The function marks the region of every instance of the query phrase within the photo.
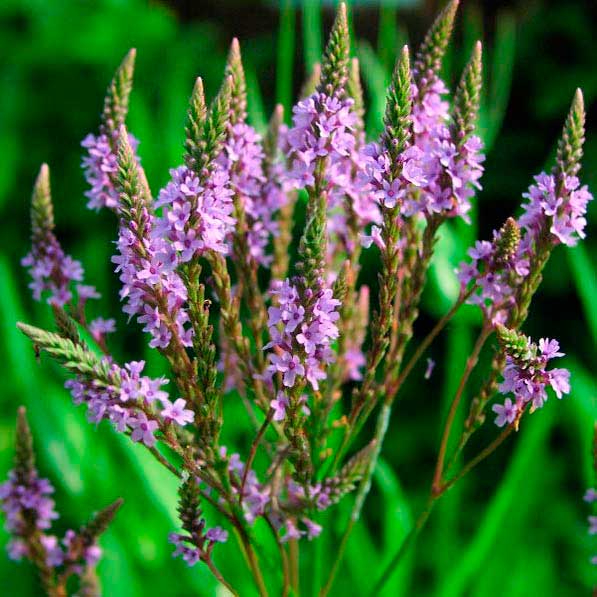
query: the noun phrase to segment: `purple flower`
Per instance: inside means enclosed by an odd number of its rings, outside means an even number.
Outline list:
[[[170,253],[168,243],[156,234],[157,222],[153,214],[143,207],[139,216],[140,225],[137,221],[127,221],[126,217],[121,217],[119,237],[117,242],[118,254],[111,259],[116,264],[122,286],[120,297],[127,302],[123,310],[130,316],[137,315],[140,323],[144,324],[144,330],[152,336],[150,347],[166,349],[173,341],[183,346],[190,346],[192,342],[192,330],[189,325],[189,317],[186,311],[187,290],[181,278],[173,269],[169,260]]]
[[[289,404],[288,397],[281,391],[279,391],[275,399],[270,402],[270,407],[274,410],[273,421],[281,421],[285,419],[286,413],[286,409]]]
[[[138,412],[135,417],[132,417],[129,422],[132,430],[131,437],[132,441],[137,442],[142,442],[149,447],[153,447],[156,442],[156,438],[154,434],[155,430],[159,427],[156,421],[147,419],[147,416],[142,412]]]
[[[557,244],[561,243],[571,246],[575,246],[579,240],[585,237],[584,231],[586,224],[585,216],[588,204],[593,198],[586,185],[581,188],[579,179],[574,176],[566,176],[559,190],[555,176],[542,173],[535,177],[535,184],[530,186],[529,191],[523,195],[529,201],[524,207],[525,212],[519,220],[521,227],[525,228],[534,236],[538,235],[544,227],[548,226],[552,236],[552,243]]]
[[[339,317],[338,308],[341,302],[333,298],[331,289],[323,288],[323,283],[319,284],[320,290],[305,289],[287,280],[276,284],[270,293],[277,299],[278,305],[268,308],[268,322],[271,340],[266,348],[277,347],[277,352],[269,353],[269,362],[268,373],[270,377],[278,372],[283,373],[283,384],[287,387],[294,387],[297,378],[305,378],[316,391],[319,387],[319,381],[325,378],[324,366],[334,358],[330,348],[331,342],[338,337],[338,329],[335,323]],[[281,408],[272,406],[278,414]]]
[[[208,540],[214,542],[218,542],[223,543],[227,541],[228,537],[228,532],[221,528],[222,527],[217,526],[209,529],[205,535]]]
[[[202,185],[197,175],[184,166],[170,171],[172,179],[160,192],[155,206],[164,208],[161,217],[157,219],[152,234],[156,242],[160,243],[160,257],[163,264],[165,253],[172,259],[170,248],[175,249],[179,263],[185,263],[207,251],[213,251],[225,254],[228,252],[227,238],[233,229],[236,220],[232,217],[233,207],[229,173],[219,164]]]
[[[425,380],[429,380],[432,374],[435,367],[435,362],[432,358],[427,358],[427,366],[424,374],[424,378]]]
[[[55,503],[49,496],[53,493],[54,489],[48,480],[38,476],[38,470],[34,469],[24,474],[15,470],[10,471],[8,480],[0,486],[0,495],[1,507],[6,517],[5,528],[12,537],[11,541],[8,546],[9,558],[17,560],[28,555],[27,545],[22,539],[28,531],[29,524],[33,523],[37,529],[42,530],[50,528],[52,520],[57,519],[58,515],[54,509]],[[60,565],[61,559],[58,563],[58,552],[52,552],[47,554],[53,563],[48,565]]]
[[[91,188],[85,194],[88,200],[87,208],[99,210],[104,207],[114,210],[118,207],[119,195],[115,183],[118,171],[116,148],[118,132],[114,132],[114,137],[110,138],[105,134],[95,135],[91,134],[87,135],[81,144],[87,151],[87,155],[83,158],[82,165],[86,179]],[[135,153],[139,143],[137,139],[129,134],[129,143]]]
[[[322,526],[309,519],[305,517],[301,519],[307,530],[307,536],[309,540],[316,538],[321,534],[322,530]]]
[[[495,420],[495,424],[499,427],[503,427],[504,425],[513,423],[516,419],[519,411],[517,405],[512,403],[511,399],[507,398],[504,403],[504,405],[497,404],[493,405],[492,410],[498,415]]]
[[[184,426],[188,423],[192,423],[194,419],[194,414],[192,410],[186,409],[185,410],[186,402],[183,398],[178,398],[173,404],[168,401],[163,401],[164,408],[161,412],[162,416],[166,421],[170,420],[176,422],[179,426]]]
[[[116,331],[115,320],[113,319],[104,319],[99,317],[89,322],[89,330],[93,337],[96,341],[100,341],[106,333],[112,333]]]
[[[592,488],[588,488],[583,498],[585,502],[592,503],[596,501],[597,501],[597,491],[594,491],[596,490]]]
[[[547,370],[547,364],[553,358],[562,357],[563,353],[559,352],[559,344],[556,340],[542,339],[538,346],[526,338],[527,348],[523,355],[520,351],[515,354],[506,353],[506,364],[503,374],[503,380],[499,387],[500,392],[504,394],[513,393],[515,400],[514,405],[509,398],[503,405],[494,405],[493,409],[498,415],[495,422],[501,428],[506,422],[512,423],[528,404],[531,404],[531,412],[543,406],[548,397],[546,389],[549,385],[559,399],[570,391],[569,371],[565,369],[555,369]]]
[[[588,519],[590,527],[588,532],[592,535],[597,534],[597,516],[589,516]]]
[[[261,144],[261,138],[253,128],[242,121],[231,127],[224,149],[217,160],[218,165],[228,174],[232,191],[244,209],[247,229],[247,240],[250,253],[257,263],[266,266],[271,263],[272,257],[266,253],[271,237],[278,235],[278,225],[275,218],[276,212],[287,203],[287,195],[288,185],[282,176],[282,169],[274,164],[266,179],[263,168],[264,154]]]
[[[73,299],[71,287],[73,282],[80,282],[83,278],[83,269],[80,263],[65,254],[51,229],[46,229],[33,231],[31,252],[21,260],[21,265],[28,268],[32,281],[29,285],[35,300],[40,301],[43,294],[47,293],[47,303],[63,306]],[[100,298],[93,286],[76,285],[77,291],[82,305],[90,298]]]

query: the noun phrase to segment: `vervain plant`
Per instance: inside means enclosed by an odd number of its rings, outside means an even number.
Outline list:
[[[143,326],[151,346],[168,361],[172,381],[144,376],[144,361],[119,364],[111,354],[107,335],[116,331],[114,319],[86,320],[86,302],[99,296],[94,287],[83,284],[82,264],[65,254],[55,235],[48,166],[42,166],[32,197],[32,251],[22,262],[31,272],[33,297],[50,303],[56,323],[54,332],[18,323],[39,353],[46,353],[75,376],[66,382],[76,404],[86,404],[90,422],[111,421],[116,430],[142,445],[179,480],[179,530],[169,535],[176,554],[192,566],[200,561],[235,595],[238,591],[216,566],[218,547],[233,532],[260,594],[299,594],[299,543],[321,535],[320,514],[355,490],[354,506],[321,595],[330,593],[349,536],[364,506],[395,402],[409,374],[435,338],[465,303],[479,307],[482,324],[447,415],[426,506],[401,548],[371,586],[376,594],[424,525],[436,501],[523,425],[527,416],[544,405],[550,389],[559,399],[570,391],[569,371],[548,364],[563,355],[556,340],[527,338],[521,331],[551,252],[559,244],[574,246],[584,235],[586,208],[592,196],[579,180],[585,120],[582,92],[575,92],[551,172],[538,174],[529,188],[520,215],[506,219],[489,240],[478,241],[458,270],[461,291],[455,303],[419,345],[408,350],[440,228],[451,218],[467,220],[483,171],[483,145],[476,131],[482,85],[482,46],[478,41],[453,94],[439,77],[459,2],[452,0],[438,17],[412,59],[407,46],[398,55],[388,92],[381,137],[367,144],[363,121],[365,111],[357,59],[351,58],[346,9],[341,3],[320,66],[306,83],[288,128],[279,105],[263,138],[247,122],[247,88],[238,40],[232,42],[221,89],[208,105],[201,78],[194,83],[187,116],[184,164],[171,171],[171,181],[154,196],[143,169],[137,141],[125,126],[136,52],[127,54],[108,89],[99,131],[84,138],[88,207],[113,211],[119,225],[114,261],[124,312]],[[11,556],[33,560],[50,595],[64,595],[69,574],[86,579],[96,557],[87,555],[119,503],[61,544],[43,533],[54,512],[33,466],[29,435],[22,413],[18,421],[16,469],[0,495],[12,535]],[[252,440],[240,454],[223,443],[223,431],[236,422],[226,417],[228,401],[242,399],[254,428]],[[253,530],[259,521],[268,526],[279,551],[280,578],[263,576],[263,555]],[[463,428],[455,428],[456,415],[483,350],[494,351],[490,366],[474,393]],[[462,465],[460,457],[469,440],[484,423],[488,412],[495,412],[496,437]],[[377,292],[358,282],[362,249],[372,251],[380,266]],[[295,259],[291,257],[292,235],[301,222],[299,203],[306,211]]]

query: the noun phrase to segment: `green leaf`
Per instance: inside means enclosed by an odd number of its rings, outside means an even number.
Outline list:
[[[567,248],[566,253],[568,261],[576,287],[577,292],[583,308],[583,313],[594,343],[597,343],[597,272],[588,255],[587,250],[584,245],[580,244],[573,248]]]

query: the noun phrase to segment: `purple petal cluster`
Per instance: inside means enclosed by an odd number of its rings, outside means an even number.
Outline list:
[[[315,166],[321,158],[326,158],[325,179],[329,185],[335,184],[340,173],[337,168],[338,163],[342,164],[344,160],[350,156],[355,146],[354,128],[356,123],[356,116],[352,109],[353,102],[350,98],[342,99],[319,92],[314,93],[293,108],[293,126],[288,132],[287,138],[291,169],[288,175],[298,189],[314,185]]]
[[[483,171],[482,143],[479,137],[472,135],[463,143],[455,137],[454,130],[448,126],[449,118],[449,103],[442,98],[448,91],[443,81],[434,74],[430,82],[422,81],[419,86],[412,84],[413,104],[411,117],[413,124],[413,145],[421,150],[423,156],[422,165],[423,175],[426,181],[420,193],[411,193],[405,204],[404,215],[410,216],[420,213],[425,215],[440,214],[446,218],[460,217],[469,222],[467,214],[471,208],[470,200],[477,189],[481,188],[479,181]]]
[[[588,488],[583,498],[586,502],[590,504],[594,504],[597,500],[597,491],[592,488]],[[588,521],[589,525],[588,532],[591,536],[597,534],[597,516],[588,516]],[[597,565],[597,556],[593,556],[590,561],[592,565]]]
[[[52,521],[59,517],[54,508],[55,502],[50,496],[55,490],[47,479],[38,477],[38,472],[34,469],[24,475],[14,470],[10,471],[8,480],[0,486],[0,498],[2,510],[6,516],[5,528],[13,538],[7,547],[10,559],[18,560],[28,555],[28,548],[23,538],[30,524],[34,524],[37,529],[42,530],[50,528]]]
[[[163,378],[152,378],[142,375],[145,363],[142,361],[126,363],[124,369],[104,358],[104,365],[109,371],[109,377],[113,383],[101,383],[96,380],[91,380],[80,375],[64,384],[70,390],[75,404],[86,403],[88,410],[88,417],[91,422],[99,423],[102,419],[110,420],[119,432],[130,433],[132,440],[153,448],[157,440],[155,433],[164,425],[170,423],[182,426],[192,422],[194,418],[193,412],[186,408],[186,400],[179,398],[172,404],[167,393],[160,388],[169,382]]]
[[[412,192],[411,187],[422,187],[426,182],[424,171],[424,154],[417,146],[410,146],[400,154],[399,161],[401,168],[400,175],[392,179],[391,172],[394,166],[391,162],[390,153],[378,143],[371,143],[363,149],[363,159],[364,167],[361,177],[361,181],[371,201],[380,208],[392,209],[399,205],[401,212],[406,206],[405,202],[410,192]],[[383,241],[381,237],[381,229],[375,223],[371,230],[371,235],[362,235],[362,242],[365,247],[369,247],[373,242],[383,249]]]
[[[460,146],[456,145],[448,128],[442,127],[425,143],[427,147],[424,151],[424,166],[423,170],[426,181],[419,196],[412,193],[405,202],[404,214],[410,216],[420,213],[427,215],[440,214],[447,218],[461,217],[467,222],[471,222],[467,214],[471,208],[470,199],[475,195],[475,189],[482,189],[479,180],[483,172],[482,163],[485,159],[481,151],[483,146],[479,137],[472,135]]]
[[[473,261],[469,264],[461,264],[458,273],[463,289],[472,283],[477,287],[468,302],[482,306],[487,318],[496,323],[505,323],[516,298],[516,292],[522,281],[530,273],[530,264],[536,251],[537,243],[542,241],[546,232],[550,232],[550,239],[553,244],[563,243],[572,246],[576,244],[579,238],[584,238],[585,215],[588,202],[593,199],[586,186],[581,187],[577,177],[565,177],[561,193],[557,193],[557,184],[554,176],[543,173],[535,177],[535,182],[523,196],[530,201],[523,206],[524,210],[517,222],[522,232],[521,240],[515,254],[506,260],[500,259],[498,245],[499,233],[495,230],[493,242],[477,241],[476,246],[468,251]]]
[[[542,173],[535,177],[535,184],[531,185],[528,192],[523,195],[529,202],[523,206],[524,212],[519,221],[521,227],[525,228],[535,239],[547,224],[553,244],[562,243],[569,246],[575,246],[579,239],[585,238],[586,212],[588,204],[593,198],[586,185],[581,187],[577,176],[563,176],[563,182],[559,188],[555,176]]]
[[[538,346],[527,339],[527,351],[523,356],[515,356],[508,354],[506,358],[506,364],[503,374],[503,381],[498,388],[502,394],[513,394],[514,400],[508,398],[503,405],[495,404],[492,409],[497,415],[495,422],[499,427],[514,423],[522,413],[529,403],[531,407],[531,412],[543,406],[548,398],[547,388],[551,387],[559,399],[570,392],[570,373],[567,369],[559,368],[547,369],[547,364],[551,359],[564,356],[556,340],[540,339]]]
[[[282,483],[274,485],[265,485],[260,483],[255,472],[251,469],[246,475],[244,488],[242,482],[245,471],[245,465],[236,452],[228,456],[228,469],[234,494],[238,495],[242,489],[242,504],[245,517],[249,524],[253,524],[258,517],[268,516],[273,525],[279,530],[284,529],[282,540],[297,539],[306,536],[310,539],[317,537],[323,528],[302,514],[303,511],[315,509],[320,511],[324,510],[331,505],[330,489],[320,483],[306,486],[308,496],[305,492],[305,487],[296,483],[291,477],[285,477]],[[227,458],[224,446],[221,450],[222,457]],[[300,520],[304,528],[300,530],[297,525]]]
[[[127,301],[123,310],[131,317],[136,314],[138,322],[144,325],[143,330],[151,334],[150,347],[167,348],[173,340],[184,346],[190,346],[192,342],[192,330],[189,325],[189,317],[185,307],[187,296],[187,289],[175,268],[178,262],[178,258],[173,246],[154,233],[157,227],[156,219],[144,206],[139,219],[141,226],[136,221],[121,219],[117,244],[118,254],[112,258],[122,284],[120,298]]]
[[[333,353],[330,347],[332,341],[338,337],[338,329],[335,323],[339,317],[338,308],[341,302],[333,298],[332,290],[319,285],[320,290],[316,292],[308,288],[304,289],[288,280],[278,283],[270,292],[276,299],[276,305],[268,308],[268,324],[271,340],[267,347],[276,349],[269,354],[270,365],[267,370],[269,377],[279,374],[283,388],[292,388],[297,383],[297,379],[306,379],[315,390],[319,390],[319,381],[325,378],[324,367],[333,360]]]
[[[365,159],[363,152],[363,136],[356,131],[357,117],[353,109],[354,100],[315,92],[311,96],[300,102],[293,109],[293,125],[287,135],[287,151],[290,167],[288,178],[293,186],[300,189],[314,186],[316,165],[324,159],[325,165],[319,175],[320,192],[325,192],[328,204],[328,219],[327,226],[329,234],[328,252],[331,257],[340,243],[350,252],[354,249],[349,233],[348,218],[355,218],[358,227],[362,228],[371,223],[380,223],[379,207],[369,197],[369,190],[361,177]]]
[[[119,195],[115,183],[118,171],[117,158],[116,152],[118,133],[116,132],[111,140],[107,134],[94,135],[89,133],[80,144],[88,151],[81,162],[86,180],[91,188],[84,193],[88,199],[87,208],[99,210],[104,207],[113,210],[118,207]],[[129,134],[128,137],[131,148],[136,152],[139,142],[134,136]]]
[[[189,567],[194,566],[199,560],[203,560],[207,558],[213,549],[215,543],[222,543],[227,541],[229,533],[218,526],[205,530],[206,521],[202,518],[198,518],[196,525],[201,530],[193,536],[176,533],[171,533],[168,538],[170,542],[176,547],[172,557],[182,557]]]
[[[501,232],[493,230],[493,242],[485,241],[476,241],[475,246],[467,251],[472,260],[471,263],[462,263],[457,271],[463,291],[472,283],[474,287],[474,291],[467,302],[477,305],[481,308],[486,318],[494,324],[506,324],[509,314],[516,301],[516,292],[523,280],[529,273],[531,254],[527,236],[519,245],[513,254],[505,257],[500,254],[499,244]]]
[[[419,85],[413,83],[411,87],[412,97],[412,106],[411,117],[415,141],[423,150],[426,143],[437,135],[438,129],[444,128],[449,120],[449,102],[443,98],[449,91],[442,79],[433,74],[431,81],[420,80]]]
[[[114,333],[116,329],[115,319],[106,319],[99,317],[89,322],[89,331],[93,337],[96,342],[100,342],[106,334],[110,333]]]
[[[266,180],[263,169],[264,154],[261,143],[261,137],[254,128],[244,123],[238,123],[231,127],[224,149],[217,161],[222,169],[229,173],[231,188],[243,207],[246,217],[248,245],[252,256],[260,265],[268,266],[272,258],[266,253],[271,237],[276,235],[279,230],[274,215],[287,201],[287,197],[282,186],[278,184],[275,176],[271,181]]]
[[[43,294],[47,292],[47,303],[63,306],[73,300],[72,283],[83,281],[84,270],[80,262],[65,254],[54,234],[50,231],[41,231],[41,234],[34,234],[31,252],[21,260],[21,265],[28,268],[32,281],[29,285],[34,299],[40,302]],[[88,298],[96,298],[100,296],[92,286],[77,285],[76,288],[80,301],[83,305]]]
[[[227,238],[232,231],[236,220],[232,217],[233,206],[229,175],[226,169],[217,166],[207,177],[203,184],[197,175],[184,165],[170,171],[171,181],[160,192],[155,204],[155,208],[164,207],[161,217],[156,219],[155,226],[151,233],[154,242],[161,244],[162,258],[171,267],[187,262],[207,251],[214,251],[224,254],[228,253]]]

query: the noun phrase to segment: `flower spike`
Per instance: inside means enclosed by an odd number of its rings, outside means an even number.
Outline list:
[[[579,87],[575,93],[572,104],[564,125],[562,135],[558,142],[557,150],[556,165],[554,169],[554,173],[559,180],[566,176],[576,176],[581,166],[580,162],[583,154],[583,146],[585,138],[585,111],[583,94]]]
[[[454,104],[454,113],[453,118],[456,131],[456,141],[459,146],[463,146],[474,132],[479,110],[482,82],[482,46],[480,41],[477,41],[474,48],[472,57],[465,68],[455,94]]]
[[[130,94],[132,89],[136,51],[133,47],[127,54],[115,74],[108,88],[104,103],[104,107],[102,115],[102,121],[101,132],[105,134],[110,135],[118,131],[121,126],[125,123],[126,116],[128,111]]]
[[[321,69],[321,78],[318,87],[319,91],[328,95],[343,94],[345,85],[348,78],[349,68],[350,39],[347,18],[347,11],[345,2],[341,2],[338,7],[336,16],[328,41],[324,54]]]
[[[427,33],[421,46],[415,56],[414,65],[415,80],[418,85],[425,88],[427,84],[431,83],[435,77],[439,76],[442,60],[446,51],[452,32],[455,16],[459,4],[459,0],[451,0],[444,9],[438,16]]]

